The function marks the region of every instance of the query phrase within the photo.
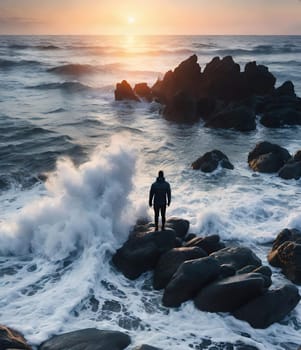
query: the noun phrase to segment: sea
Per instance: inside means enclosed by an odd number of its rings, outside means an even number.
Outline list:
[[[200,236],[219,234],[227,246],[238,245],[251,247],[267,266],[267,254],[276,235],[284,228],[301,228],[301,180],[283,180],[275,174],[256,174],[248,167],[247,155],[259,141],[267,141],[281,145],[293,153],[301,149],[301,126],[276,129],[265,128],[258,121],[256,131],[244,133],[231,130],[217,130],[205,128],[202,121],[192,125],[178,124],[167,121],[161,115],[162,106],[157,103],[114,101],[115,84],[125,79],[131,84],[146,82],[150,85],[192,54],[197,54],[202,70],[213,57],[231,55],[242,67],[251,60],[267,66],[277,79],[276,87],[288,80],[293,81],[297,95],[301,96],[301,36],[0,36],[0,319],[0,323],[21,330],[31,344],[38,345],[53,335],[90,327],[126,332],[132,337],[132,346],[147,344],[164,349],[203,349],[206,344],[216,344],[214,349],[224,349],[226,345],[243,343],[264,350],[296,350],[301,344],[301,303],[283,320],[263,330],[258,330],[226,313],[209,313],[198,311],[190,300],[178,308],[171,309],[161,306],[162,291],[154,291],[151,285],[152,272],[145,273],[135,281],[128,280],[116,270],[111,261],[112,255],[123,243],[138,218],[153,219],[153,212],[148,206],[149,189],[159,170],[163,170],[172,190],[172,201],[166,216],[177,216],[190,221],[190,231]],[[191,163],[204,153],[214,149],[222,150],[234,165],[234,171],[218,168],[212,175],[192,170]],[[273,268],[273,287],[289,283],[277,269]]]

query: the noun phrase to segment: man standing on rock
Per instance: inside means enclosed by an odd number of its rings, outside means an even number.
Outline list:
[[[164,174],[161,169],[158,174],[157,180],[151,186],[149,197],[149,206],[152,207],[152,202],[154,203],[153,208],[154,206],[155,224],[155,230],[158,231],[159,212],[161,212],[162,222],[162,230],[166,229],[165,228],[165,224],[166,218],[165,219],[166,207],[166,203],[169,207],[171,200],[171,191],[169,183],[165,181]]]

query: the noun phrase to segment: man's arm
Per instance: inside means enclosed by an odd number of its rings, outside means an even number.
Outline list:
[[[152,200],[154,195],[154,191],[153,184],[150,189],[149,196],[149,205],[151,208],[152,204]]]
[[[167,194],[168,202],[167,203],[169,207],[171,200],[171,189],[169,184],[168,183]]]

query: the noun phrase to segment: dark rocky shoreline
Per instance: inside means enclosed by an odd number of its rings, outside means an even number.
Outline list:
[[[147,271],[153,270],[153,288],[158,289],[164,289],[162,301],[163,305],[169,307],[177,307],[189,300],[193,300],[196,307],[201,311],[214,312],[228,312],[238,319],[246,321],[254,328],[267,328],[272,324],[281,320],[296,307],[300,300],[300,296],[297,287],[291,284],[286,284],[279,288],[272,287],[272,270],[267,266],[263,266],[261,261],[248,247],[226,247],[217,235],[198,237],[188,234],[189,224],[187,220],[176,218],[168,219],[165,231],[155,231],[152,223],[138,223],[130,234],[128,239],[124,244],[113,256],[113,263],[127,278],[136,279]],[[274,261],[273,266],[281,267],[293,282],[301,283],[301,243],[301,232],[295,230],[291,231],[287,230],[280,234],[276,239],[269,257],[269,262]],[[296,277],[291,279],[292,271]],[[281,249],[285,244],[286,250]]]

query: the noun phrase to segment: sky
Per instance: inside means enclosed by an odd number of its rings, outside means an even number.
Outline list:
[[[215,34],[219,35],[230,34],[240,35],[253,34],[301,34],[301,0],[0,0],[0,34],[91,34],[104,35],[111,34],[140,35],[151,34],[156,35],[160,34],[165,35],[171,34],[186,35],[192,34],[199,35]]]

